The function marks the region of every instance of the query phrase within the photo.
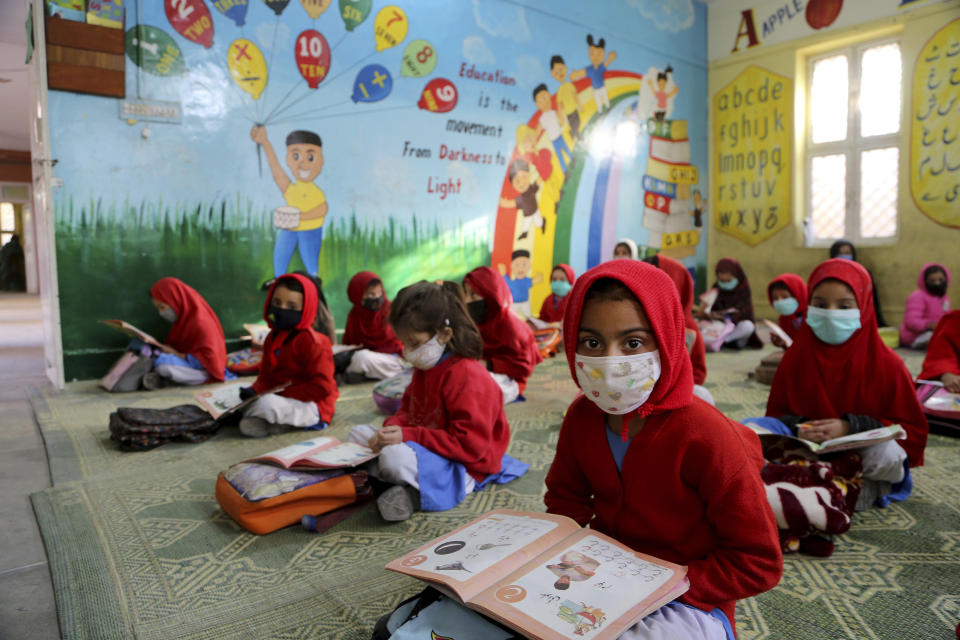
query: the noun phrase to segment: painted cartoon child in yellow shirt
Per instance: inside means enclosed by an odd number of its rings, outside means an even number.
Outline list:
[[[273,258],[274,276],[278,277],[289,271],[289,264],[295,250],[299,249],[300,256],[306,270],[314,277],[318,276],[319,256],[322,245],[324,220],[328,210],[328,204],[323,191],[313,183],[322,170],[324,161],[321,137],[314,132],[301,130],[291,132],[286,139],[287,152],[286,163],[295,178],[292,182],[281,166],[268,137],[265,127],[257,124],[251,131],[251,138],[263,147],[274,179],[283,194],[286,204],[300,210],[300,224],[292,229],[278,229]]]

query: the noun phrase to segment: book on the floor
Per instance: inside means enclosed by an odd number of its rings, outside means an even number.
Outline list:
[[[161,347],[161,343],[149,334],[126,322],[118,319],[109,319],[107,320],[101,320],[100,323],[120,331],[130,337],[139,339],[145,343],[154,346]]]
[[[688,590],[687,567],[642,554],[599,532],[582,528],[570,518],[550,514],[496,509],[386,564],[387,569],[426,581],[445,594],[533,639],[556,640],[587,635],[596,640],[615,638],[639,620]]]
[[[791,337],[777,324],[768,319],[763,319],[763,321],[768,328],[783,341],[787,348],[791,347],[793,342]]]
[[[262,395],[278,392],[289,386],[289,382],[275,387],[262,394],[255,395],[244,400],[240,399],[240,388],[250,385],[244,382],[239,382],[205,390],[195,395],[196,399],[205,410],[216,420],[222,420],[242,410],[251,404]]]
[[[333,344],[332,349],[333,355],[337,355],[344,352],[362,349],[362,345],[351,345]]]
[[[324,436],[287,446],[246,460],[243,462],[261,462],[270,463],[292,470],[309,470],[354,467],[377,457],[380,454],[366,445],[353,442],[342,442],[331,436]]]
[[[960,416],[960,395],[950,392],[941,386],[929,397],[923,403],[923,408],[926,413],[942,417],[955,418]]]
[[[772,433],[754,424],[748,424],[758,435],[763,445],[772,444],[779,440],[784,439],[801,444],[811,451],[817,454],[824,454],[833,452],[860,448],[895,439],[900,440],[906,439],[907,435],[904,429],[898,424],[886,426],[858,433],[835,438],[818,443],[796,436],[790,436]],[[802,422],[797,427],[802,433]]]

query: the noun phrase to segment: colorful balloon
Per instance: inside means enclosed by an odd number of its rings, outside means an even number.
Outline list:
[[[300,33],[295,42],[295,56],[297,67],[310,89],[316,89],[318,85],[328,74],[331,60],[331,54],[327,41],[321,33],[311,28]]]
[[[375,20],[375,30],[376,50],[381,51],[398,45],[406,36],[409,24],[405,12],[399,7],[391,5],[385,7],[379,11]]]
[[[453,83],[444,78],[434,78],[427,83],[422,93],[421,98],[417,104],[419,108],[433,112],[443,113],[451,111],[457,105],[458,95],[457,90]]]
[[[287,6],[291,0],[264,0],[264,4],[273,11],[275,15],[279,17]]]
[[[207,48],[211,47],[213,43],[214,29],[211,14],[202,0],[164,0],[164,9],[171,26],[181,35],[192,42],[202,45]]]
[[[392,78],[389,72],[384,66],[377,64],[370,64],[361,69],[355,80],[352,98],[353,102],[375,102],[386,98],[392,90]]]
[[[231,76],[238,86],[249,94],[254,100],[259,99],[267,83],[267,68],[266,61],[262,53],[252,41],[241,38],[233,41],[228,49],[227,56],[227,66]]]
[[[303,7],[311,19],[316,19],[327,10],[332,0],[300,0]]]
[[[128,30],[125,35],[125,50],[128,57],[145,71],[158,76],[170,76],[185,73],[187,69],[183,59],[182,51],[172,37],[161,29],[148,25],[138,25]]]
[[[339,0],[339,10],[347,31],[352,31],[367,18],[371,10],[372,0]]]
[[[237,27],[245,25],[245,19],[248,8],[248,0],[213,0],[212,4],[224,15],[234,21]]]
[[[427,75],[433,71],[437,64],[437,54],[435,48],[427,41],[422,39],[418,39],[411,42],[406,48],[402,57],[401,68],[401,75],[408,77],[422,77]]]

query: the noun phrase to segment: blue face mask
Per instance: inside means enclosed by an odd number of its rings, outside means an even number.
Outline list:
[[[798,301],[792,297],[773,301],[772,305],[777,312],[782,315],[789,316],[795,314],[799,306]]]
[[[727,291],[731,291],[737,287],[740,281],[735,277],[730,280],[725,282],[718,280],[717,286],[721,289]]]
[[[832,345],[844,344],[861,326],[859,309],[850,309],[834,310],[811,307],[807,311],[806,322],[814,333],[822,342]]]
[[[849,260],[854,260],[853,256],[850,254],[838,254],[836,257],[840,259]]]
[[[557,297],[562,298],[568,294],[572,287],[570,283],[566,281],[551,281],[551,287],[552,291]]]

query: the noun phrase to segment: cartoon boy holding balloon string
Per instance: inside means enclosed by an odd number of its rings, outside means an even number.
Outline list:
[[[268,137],[265,127],[257,124],[251,131],[252,140],[263,147],[274,179],[282,193],[287,206],[299,212],[299,222],[291,228],[279,228],[275,243],[273,259],[274,277],[287,273],[294,251],[298,249],[305,268],[312,275],[317,277],[323,236],[323,223],[329,208],[324,192],[313,182],[321,172],[324,162],[321,137],[314,132],[302,130],[293,131],[286,138],[286,163],[295,178],[292,182],[281,166]]]

